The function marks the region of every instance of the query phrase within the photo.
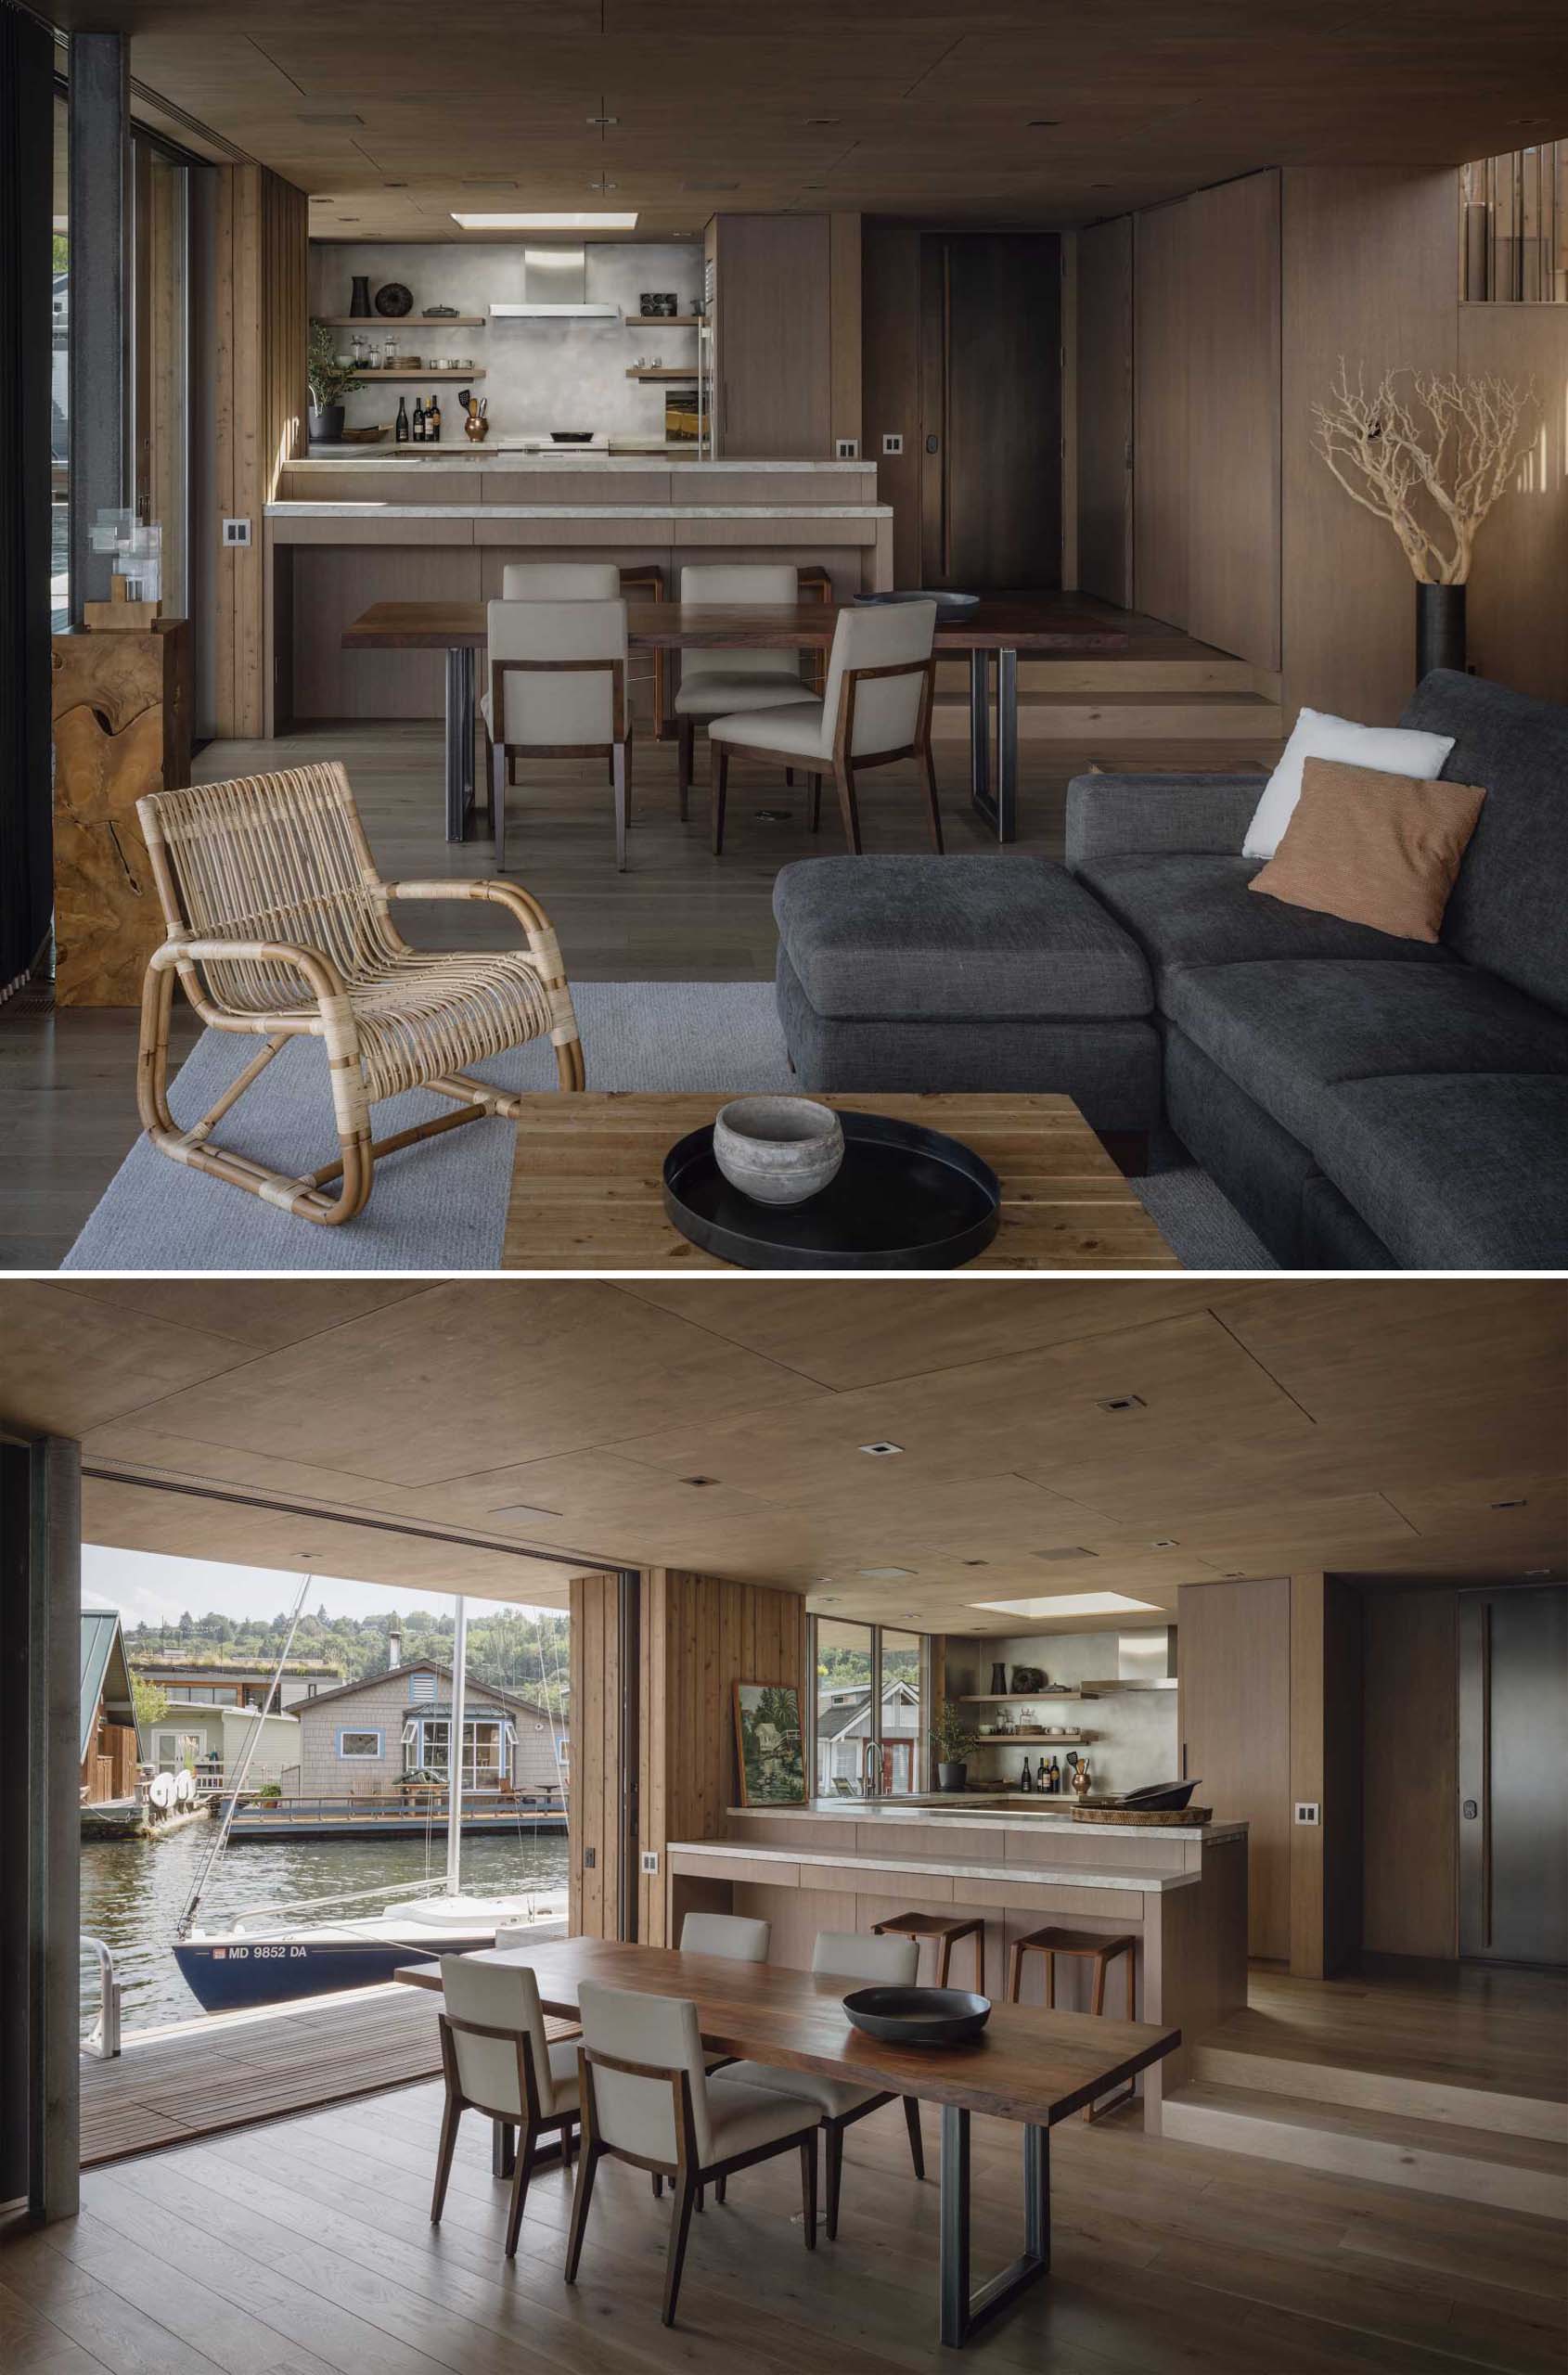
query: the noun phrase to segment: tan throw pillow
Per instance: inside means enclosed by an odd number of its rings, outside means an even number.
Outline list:
[[[1463,854],[1485,799],[1484,790],[1445,780],[1426,779],[1309,756],[1304,764],[1302,794],[1275,854],[1250,881],[1250,890],[1398,937],[1434,944]]]

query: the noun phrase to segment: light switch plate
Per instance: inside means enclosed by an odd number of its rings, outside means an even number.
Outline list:
[[[902,456],[904,449],[904,441],[901,433],[890,433],[883,434],[881,444],[881,451],[884,457],[898,456]]]
[[[659,1855],[657,1851],[642,1851],[640,1856],[640,1871],[646,1875],[657,1876],[660,1867]]]
[[[222,522],[222,542],[225,547],[248,547],[251,541],[251,524],[249,519],[236,518],[223,518]]]
[[[1294,1808],[1294,1821],[1298,1826],[1318,1827],[1320,1823],[1320,1810],[1318,1802],[1296,1802]]]
[[[836,458],[842,461],[853,461],[857,459],[859,455],[859,440],[853,438],[840,438],[835,441]]]

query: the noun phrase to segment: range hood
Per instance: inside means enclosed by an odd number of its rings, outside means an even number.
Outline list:
[[[1116,1677],[1086,1680],[1078,1686],[1079,1696],[1087,1699],[1134,1691],[1174,1690],[1176,1687],[1176,1628],[1173,1625],[1119,1635]]]
[[[492,318],[520,319],[621,320],[620,309],[611,304],[585,301],[586,248],[527,249],[524,252],[524,301],[492,302],[490,312]]]

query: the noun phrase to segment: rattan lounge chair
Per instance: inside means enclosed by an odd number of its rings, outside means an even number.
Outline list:
[[[549,1034],[563,1090],[584,1086],[582,1046],[555,935],[543,911],[526,892],[504,879],[384,882],[378,874],[342,766],[331,763],[144,797],[137,806],[169,936],[150,959],[144,983],[138,1074],[139,1112],[152,1142],[175,1161],[232,1183],[300,1217],[328,1226],[354,1218],[368,1203],[376,1158],[485,1115],[515,1115],[519,1098],[469,1077],[459,1068]],[[290,1178],[211,1141],[213,1128],[292,1037],[324,1041],[341,1155],[315,1172]],[[175,976],[208,1027],[251,1035],[266,1043],[204,1117],[181,1129],[166,1101],[169,1024]],[[526,950],[446,954],[409,948],[390,918],[392,900],[483,900],[508,909],[524,930]],[[418,1086],[452,1099],[458,1109],[372,1142],[371,1105]]]

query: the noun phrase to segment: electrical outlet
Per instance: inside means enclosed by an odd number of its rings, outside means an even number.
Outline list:
[[[904,441],[901,433],[884,433],[881,443],[881,451],[884,457],[901,456],[904,450]]]
[[[222,542],[225,547],[249,547],[251,542],[251,524],[249,519],[223,518],[222,522]]]
[[[644,1875],[657,1876],[660,1867],[660,1858],[657,1851],[642,1851],[640,1856],[640,1870]]]
[[[855,438],[838,438],[835,443],[836,458],[842,461],[853,461],[857,459],[859,455],[859,440]]]
[[[1294,1808],[1294,1821],[1297,1826],[1320,1827],[1320,1810],[1318,1802],[1296,1802]]]
[[[592,1846],[586,1846],[584,1851],[584,1867],[585,1870],[597,1868],[597,1849]]]

